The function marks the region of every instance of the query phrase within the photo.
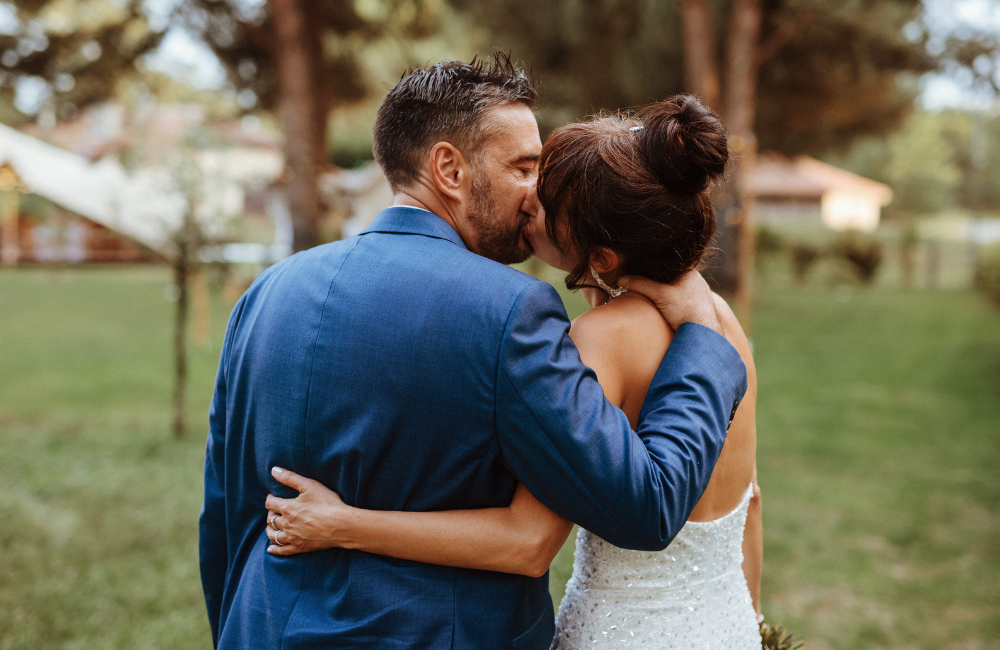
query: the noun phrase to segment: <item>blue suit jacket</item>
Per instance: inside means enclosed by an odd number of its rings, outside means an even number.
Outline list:
[[[396,206],[381,213],[363,235],[298,254],[266,270],[235,306],[225,339],[210,417],[200,542],[202,579],[215,642],[219,648],[235,649],[548,648],[553,634],[553,613],[547,579],[442,567],[336,548],[282,559],[266,553],[264,500],[269,491],[290,498],[296,493],[274,481],[269,468],[279,465],[326,484],[352,505],[370,509],[422,511],[506,506],[520,480],[547,506],[616,545],[636,549],[663,549],[679,531],[708,483],[733,412],[746,387],[745,369],[736,351],[714,331],[692,324],[680,327],[649,391],[637,436],[622,412],[607,402],[593,372],[582,364],[568,333],[569,321],[552,286],[468,251],[454,230],[430,211]]]

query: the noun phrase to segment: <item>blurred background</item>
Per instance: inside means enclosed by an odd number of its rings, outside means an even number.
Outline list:
[[[127,0],[0,0],[0,486],[6,502],[0,534],[0,650],[54,648],[211,648],[198,575],[197,528],[207,411],[228,311],[260,270],[297,250],[357,234],[392,197],[371,155],[371,128],[380,99],[408,67],[503,49],[526,66],[541,88],[541,133],[596,112],[637,107],[682,91],[695,92],[725,120],[739,165],[715,197],[721,231],[707,273],[735,307],[754,344],[759,377],[758,461],[765,520],[764,613],[787,626],[812,649],[1000,649],[1000,48],[999,0]],[[572,318],[586,307],[553,269],[530,260],[523,269],[559,287]],[[572,568],[572,537],[553,565],[550,585],[557,604]]]

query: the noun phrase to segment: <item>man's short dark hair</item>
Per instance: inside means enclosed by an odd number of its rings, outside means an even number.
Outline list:
[[[440,141],[450,142],[471,159],[489,135],[487,113],[489,109],[506,104],[521,104],[533,109],[539,96],[525,73],[511,62],[509,55],[496,50],[491,58],[484,59],[474,58],[472,62],[446,61],[409,71],[389,93],[379,109],[374,129],[373,148],[375,159],[381,167],[394,191],[404,188],[415,182],[431,146]]]

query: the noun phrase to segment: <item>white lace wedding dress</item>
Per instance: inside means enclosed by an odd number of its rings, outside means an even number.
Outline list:
[[[578,534],[573,574],[558,613],[553,650],[578,650],[586,648],[648,648],[665,649],[761,650],[761,638],[747,583],[742,568],[742,540],[752,488],[748,490],[738,507],[727,515],[709,522],[688,522],[663,552],[642,552],[619,549],[583,529]]]

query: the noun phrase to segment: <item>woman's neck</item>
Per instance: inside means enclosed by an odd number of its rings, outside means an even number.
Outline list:
[[[611,300],[609,294],[602,289],[593,285],[594,280],[589,277],[585,280],[588,284],[580,288],[581,293],[592,309],[593,308],[605,304]],[[611,271],[600,275],[602,280],[608,285],[614,288],[618,286],[617,280],[622,275],[616,268]]]
[[[587,302],[590,307],[593,308],[607,303],[609,298],[608,294],[598,287],[588,287],[580,287],[581,294]]]

